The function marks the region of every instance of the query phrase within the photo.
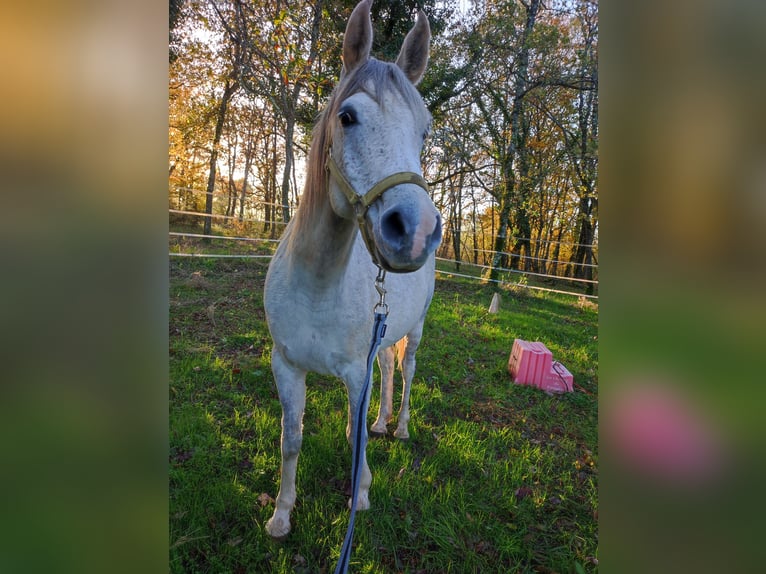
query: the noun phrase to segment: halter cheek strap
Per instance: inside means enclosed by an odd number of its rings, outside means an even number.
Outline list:
[[[400,184],[414,184],[429,192],[428,184],[422,176],[413,172],[397,172],[386,177],[377,183],[363,195],[358,194],[334,159],[331,150],[328,150],[326,164],[326,168],[331,176],[336,180],[340,189],[353,208],[361,234],[374,263],[380,267],[381,263],[378,259],[373,239],[364,220],[369,207],[373,203],[387,190]]]

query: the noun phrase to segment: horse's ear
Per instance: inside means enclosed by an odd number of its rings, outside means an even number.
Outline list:
[[[429,22],[427,17],[423,11],[419,11],[417,17],[415,25],[406,36],[400,52],[397,58],[396,63],[405,73],[413,84],[417,84],[420,80],[426,68],[428,60],[430,41],[431,35]]]
[[[342,75],[348,74],[368,60],[372,44],[372,38],[373,34],[370,16],[371,4],[372,0],[362,0],[354,9],[349,19],[344,36],[343,47],[343,66]]]

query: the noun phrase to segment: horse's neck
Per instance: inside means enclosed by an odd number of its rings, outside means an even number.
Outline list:
[[[298,229],[292,229],[291,246],[291,257],[293,265],[299,267],[310,278],[317,282],[333,282],[338,280],[344,275],[357,233],[356,223],[336,216],[329,203],[325,202],[311,214],[311,220],[302,222]]]

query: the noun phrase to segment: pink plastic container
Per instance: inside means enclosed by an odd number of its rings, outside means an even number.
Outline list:
[[[572,392],[573,388],[573,376],[561,363],[552,361],[552,353],[540,342],[530,342],[519,339],[515,339],[509,359],[508,368],[514,383],[530,385],[552,393]]]
[[[551,370],[545,378],[541,387],[544,390],[555,393],[572,392],[573,390],[573,375],[559,362],[553,361]]]
[[[548,374],[552,367],[552,355],[542,342],[530,342],[519,339],[515,339],[509,360],[508,369],[515,383],[522,384],[528,384],[540,387],[541,382]]]

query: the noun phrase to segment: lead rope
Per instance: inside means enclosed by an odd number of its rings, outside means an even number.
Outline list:
[[[350,563],[355,515],[358,497],[362,466],[367,439],[365,428],[370,396],[370,387],[373,364],[382,339],[385,335],[386,329],[386,319],[388,315],[388,306],[385,301],[386,291],[384,287],[385,270],[378,266],[378,274],[375,281],[375,287],[379,295],[379,300],[373,309],[374,320],[371,344],[367,359],[367,371],[356,415],[355,424],[352,430],[354,438],[354,446],[352,456],[352,494],[349,523],[342,547],[340,557],[335,570],[335,574],[346,574]]]

